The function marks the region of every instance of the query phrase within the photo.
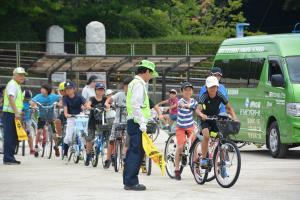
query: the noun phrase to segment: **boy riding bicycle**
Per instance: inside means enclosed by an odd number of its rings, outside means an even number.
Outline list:
[[[102,123],[95,114],[98,111],[92,110],[91,110],[89,118],[88,127],[88,135],[86,138],[86,148],[87,156],[85,162],[85,166],[89,166],[90,161],[92,156],[91,154],[91,150],[93,146],[93,142],[95,138],[95,132],[97,132],[97,134],[102,133],[103,135],[103,131],[99,130],[99,127],[98,129],[97,124],[101,124]],[[105,106],[106,99],[105,94],[105,85],[102,83],[96,83],[95,88],[95,92],[96,96],[89,99],[89,106],[93,108],[104,108]]]
[[[218,132],[218,129],[215,121],[211,121],[207,120],[207,116],[215,116],[219,115],[220,111],[220,108],[221,104],[225,104],[226,109],[232,118],[233,120],[237,120],[237,118],[233,108],[232,107],[229,103],[226,97],[219,91],[218,92],[219,82],[217,78],[213,76],[209,76],[206,80],[206,87],[207,91],[199,97],[200,110],[201,110],[200,116],[202,120],[201,123],[203,139],[201,145],[202,155],[207,155],[208,148],[209,136],[210,131],[217,132]],[[201,168],[206,168],[208,164],[209,160],[206,158],[202,158],[201,163],[200,161]],[[226,176],[226,169],[221,169],[222,171],[223,176]]]
[[[40,94],[35,95],[32,100],[31,105],[32,103],[32,107],[37,107],[37,103],[43,106],[50,106],[59,101],[59,96],[50,92],[52,92],[52,88],[51,86],[47,84],[43,84],[41,87]],[[44,131],[43,131],[47,121],[44,119],[48,118],[47,116],[49,113],[41,109],[40,111],[39,109],[38,126],[38,130],[36,135],[35,148],[35,156],[38,156],[38,144],[40,140],[40,136],[41,134],[45,134]],[[55,137],[55,147],[54,145],[55,154],[58,158],[60,156],[59,151],[57,144],[57,140]],[[51,121],[51,125],[53,132],[54,136],[56,132],[55,130],[54,121]]]
[[[194,137],[193,133],[194,131],[194,127],[193,112],[195,112],[199,115],[200,115],[200,111],[198,107],[198,102],[194,99],[190,97],[193,95],[193,87],[192,83],[184,82],[181,87],[182,97],[179,101],[178,104],[178,111],[177,120],[176,135],[177,143],[175,159],[175,179],[177,180],[181,180],[181,174],[179,166],[181,159],[181,155],[183,152],[186,141],[187,143],[187,138],[193,137],[191,138],[193,141]]]

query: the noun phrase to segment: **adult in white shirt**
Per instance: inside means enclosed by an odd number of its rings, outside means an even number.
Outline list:
[[[21,120],[22,111],[23,105],[23,97],[20,85],[25,82],[25,75],[26,73],[23,67],[19,67],[14,69],[13,73],[13,77],[7,84],[4,92],[3,115],[3,119],[4,141],[4,150],[3,163],[6,165],[17,165],[22,163],[16,160],[14,156],[14,152],[18,141],[17,133],[15,124],[15,120]]]
[[[83,88],[82,92],[82,96],[84,97],[86,101],[89,101],[91,97],[95,97],[96,96],[95,92],[95,88],[97,77],[95,75],[91,75],[93,76],[90,76],[87,82],[87,85]]]

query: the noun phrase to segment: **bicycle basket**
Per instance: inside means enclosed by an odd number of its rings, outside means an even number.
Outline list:
[[[115,131],[122,131],[127,129],[127,123],[117,123],[119,124],[114,124],[115,128]]]
[[[219,132],[220,132],[224,135],[231,135],[229,134],[233,135],[238,134],[240,130],[240,122],[236,121],[228,120],[217,120],[216,123],[219,130]]]
[[[39,106],[39,118],[40,118],[45,121],[50,121],[54,120],[55,116],[54,109],[54,107],[45,107]]]
[[[75,119],[75,126],[77,131],[80,131],[87,132],[88,126],[88,122],[89,118],[85,116],[77,116]]]
[[[149,121],[147,125],[147,134],[155,134],[157,129],[157,123],[156,123],[153,121]]]

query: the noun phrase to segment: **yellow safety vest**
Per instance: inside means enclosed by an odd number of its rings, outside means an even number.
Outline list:
[[[23,108],[23,97],[21,87],[16,81],[12,79],[12,81],[11,79],[7,85],[13,82],[17,88],[17,96],[15,98],[15,102],[18,112],[21,113]],[[9,103],[9,99],[5,87],[4,95],[3,112],[6,112],[15,113],[13,109],[10,105]]]
[[[135,123],[139,123],[139,119],[133,116],[133,111],[131,102],[132,98],[132,94],[133,86],[138,83],[141,83],[141,80],[135,78],[128,86],[128,89],[126,101],[126,107],[128,115],[128,118],[133,118]],[[145,85],[144,87],[143,85],[144,89],[144,101],[143,106],[141,106],[142,115],[143,115],[146,120],[149,120],[151,117],[151,111],[150,106],[149,99]]]

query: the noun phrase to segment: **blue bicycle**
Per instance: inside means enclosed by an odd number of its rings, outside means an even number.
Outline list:
[[[70,163],[70,161],[73,156],[73,160],[76,165],[78,163],[80,159],[84,159],[85,153],[85,145],[84,147],[85,142],[85,138],[87,134],[88,121],[89,119],[88,115],[83,114],[79,114],[70,116],[75,118],[75,125],[72,143],[70,146],[70,152],[68,160]]]
[[[95,114],[95,118],[99,121],[101,121],[101,123],[100,124],[96,124],[96,129],[97,135],[94,141],[94,142],[91,153],[91,159],[92,165],[93,167],[97,167],[99,159],[99,155],[101,155],[103,167],[106,159],[105,156],[107,152],[108,140],[109,139],[108,137],[110,129],[111,126],[107,124],[106,119],[106,115],[105,117],[106,111],[105,113],[105,108],[93,108]]]

